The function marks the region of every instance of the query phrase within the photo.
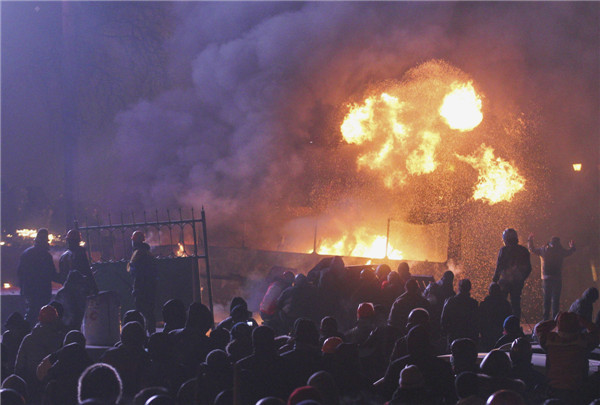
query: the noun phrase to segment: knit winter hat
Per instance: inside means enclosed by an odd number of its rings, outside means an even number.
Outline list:
[[[357,319],[365,319],[373,317],[375,312],[373,304],[369,302],[363,302],[358,306],[357,311]]]
[[[49,324],[57,320],[58,318],[58,314],[56,310],[53,306],[48,305],[44,305],[40,310],[38,317],[38,321],[43,324]]]
[[[288,399],[287,405],[296,405],[303,401],[308,400],[314,400],[320,402],[323,400],[319,392],[315,387],[309,386],[303,386],[295,389],[290,395]]]
[[[400,388],[407,389],[411,389],[423,387],[425,386],[424,378],[421,372],[416,365],[408,365],[401,371],[399,381]]]
[[[333,354],[339,345],[343,343],[342,339],[334,336],[329,338],[324,341],[322,348],[322,352],[325,353],[329,354]]]

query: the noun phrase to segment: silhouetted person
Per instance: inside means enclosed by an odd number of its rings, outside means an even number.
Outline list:
[[[399,328],[404,328],[406,324],[411,311],[416,308],[423,308],[429,312],[430,308],[429,302],[421,294],[417,281],[413,279],[409,279],[405,285],[405,291],[394,303],[391,308],[388,320],[388,323]]]
[[[215,397],[222,391],[231,388],[233,383],[233,368],[226,355],[223,351],[217,350],[212,350],[207,356],[205,362],[201,364],[199,371],[198,378],[199,394],[198,398],[204,398],[198,402],[200,403],[212,404]]]
[[[478,337],[479,331],[478,324],[479,320],[478,307],[478,302],[470,296],[471,284],[470,279],[462,279],[459,283],[459,293],[455,296],[448,299],[445,304],[442,312],[441,321],[441,326],[447,337],[448,349],[454,340],[460,338],[468,338],[478,343]]]
[[[405,290],[404,287],[405,281],[403,284],[400,276],[397,272],[393,271],[388,274],[387,279],[387,283],[383,283],[382,291],[384,303],[389,309],[393,304],[398,297],[403,294]]]
[[[242,321],[233,326],[230,333],[231,337],[231,341],[227,344],[226,349],[230,362],[234,363],[248,356],[252,353],[252,327]]]
[[[295,277],[293,272],[289,271],[285,271],[281,276],[270,284],[267,289],[259,306],[260,314],[263,321],[268,321],[276,317],[277,309],[277,301],[282,292],[286,289],[292,286]]]
[[[282,354],[281,356],[284,365],[288,373],[287,379],[289,389],[304,385],[312,374],[322,369],[321,354],[321,346],[319,343],[319,334],[316,325],[312,320],[301,318],[296,321],[294,328],[294,345],[293,349]]]
[[[333,377],[329,372],[321,370],[315,373],[308,379],[307,384],[317,389],[322,397],[322,405],[340,405],[340,396],[339,389],[337,386]]]
[[[373,304],[369,302],[364,302],[359,305],[358,306],[356,314],[356,325],[351,329],[344,333],[345,341],[349,343],[354,343],[359,345],[365,342],[371,333],[375,328],[375,312]]]
[[[502,238],[505,246],[500,249],[498,256],[495,273],[492,281],[499,283],[503,291],[510,296],[512,311],[517,318],[521,319],[521,295],[525,281],[530,274],[532,269],[530,261],[530,255],[528,249],[518,244],[518,236],[516,231],[511,228],[507,228],[503,233]]]
[[[511,343],[516,339],[524,336],[524,334],[518,318],[513,315],[511,315],[505,319],[503,326],[503,330],[502,335],[495,344],[493,348],[499,348],[506,344]]]
[[[79,378],[83,371],[93,363],[85,349],[85,338],[81,332],[73,331],[65,336],[64,346],[47,357],[47,361],[52,366],[48,369],[45,380],[48,381],[45,392],[45,397],[50,403],[67,405],[72,404],[77,404],[77,386]],[[40,372],[41,364],[38,368],[38,379]]]
[[[436,282],[430,282],[424,291],[423,295],[429,302],[431,306],[430,313],[430,318],[436,334],[438,333],[438,325],[440,325],[441,315],[444,305],[447,299],[456,295],[453,285],[454,279],[454,273],[448,269],[443,275],[441,279]]]
[[[61,256],[59,260],[59,273],[61,282],[65,282],[71,270],[77,270],[83,277],[87,286],[86,290],[90,291],[90,295],[99,293],[94,276],[91,270],[88,258],[87,253],[84,247],[80,246],[81,238],[81,233],[77,230],[73,229],[68,231],[66,238],[67,245],[67,249]]]
[[[536,325],[534,331],[542,347],[547,353],[546,373],[552,392],[552,396],[568,401],[581,399],[581,390],[588,374],[588,354],[599,344],[599,331],[597,326],[574,313],[566,312],[558,314],[557,321],[552,320],[542,321]]]
[[[582,296],[575,301],[569,308],[569,312],[573,312],[577,314],[589,322],[592,322],[593,308],[594,303],[598,300],[599,296],[598,288],[594,287],[590,287],[583,292]]]
[[[407,348],[409,354],[392,362],[388,367],[381,385],[379,389],[384,398],[391,398],[394,392],[398,387],[398,383],[401,371],[408,365],[416,365],[423,375],[426,387],[430,390],[432,402],[441,401],[451,402],[456,400],[454,388],[454,376],[452,372],[451,365],[447,362],[435,356],[428,334],[427,330],[423,325],[419,325],[412,328],[409,332],[407,338]]]
[[[36,375],[38,364],[48,355],[59,349],[62,345],[64,336],[57,326],[58,315],[55,309],[49,305],[45,305],[40,309],[38,317],[39,321],[28,335],[23,340],[20,346],[15,364],[15,373],[21,377],[27,382],[33,402],[39,399],[40,390],[43,388]]]
[[[107,364],[101,363],[97,363],[88,367],[80,376],[78,386],[78,398],[80,403],[92,399],[98,400],[105,405],[115,405],[120,402],[122,393],[122,383],[119,374],[115,368]]]
[[[481,336],[481,346],[485,351],[489,351],[502,336],[504,320],[512,314],[511,305],[502,293],[500,286],[496,283],[491,283],[488,290],[489,293],[479,305],[479,321]]]
[[[60,282],[60,277],[55,268],[51,254],[49,252],[48,229],[42,228],[38,230],[33,246],[28,248],[21,254],[17,270],[19,281],[21,295],[25,297],[26,310],[25,319],[31,325],[35,324],[41,307],[49,303],[52,297],[52,281],[56,282]]]
[[[253,346],[253,354],[239,361],[235,365],[234,377],[238,382],[236,386],[240,389],[237,394],[242,404],[253,404],[260,399],[270,396],[285,398],[289,395],[285,382],[283,373],[285,369],[283,361],[276,351],[274,331],[269,327],[263,326],[254,329],[252,336]]]
[[[193,378],[196,374],[197,366],[204,360],[211,349],[211,343],[206,334],[214,324],[213,315],[205,305],[198,302],[195,302],[189,305],[185,328],[170,331],[169,335],[172,339],[172,343],[175,350],[177,362],[183,364],[186,368],[186,372],[189,378]]]
[[[478,375],[473,372],[465,371],[456,376],[455,383],[455,387],[457,395],[459,399],[456,405],[485,405],[486,400],[481,397],[479,383],[480,379]]]
[[[431,330],[430,328],[431,324],[428,311],[422,308],[415,308],[410,312],[407,323],[404,329],[406,331],[405,335],[398,338],[394,344],[393,350],[390,355],[389,362],[391,362],[401,357],[408,355],[407,344],[407,334],[412,328],[418,325],[422,325],[429,331],[429,335],[431,338]]]
[[[320,327],[320,337],[319,341],[321,345],[330,337],[338,337],[344,340],[345,338],[344,334],[338,330],[338,324],[337,319],[331,316],[326,316],[321,320]]]
[[[543,320],[550,320],[550,309],[552,309],[552,320],[556,317],[559,311],[561,290],[562,288],[562,267],[564,258],[571,255],[576,250],[574,241],[569,241],[569,249],[566,249],[561,245],[559,237],[554,236],[549,243],[542,247],[536,248],[534,245],[533,234],[530,234],[528,240],[528,247],[530,252],[540,256],[542,271],[542,282],[544,298],[544,305]]]
[[[402,262],[398,265],[397,272],[400,277],[400,286],[401,284],[404,288],[405,286],[407,281],[411,279],[412,277],[408,263],[404,262]]]
[[[464,372],[468,372],[479,373],[479,367],[477,363],[478,355],[476,343],[472,339],[466,338],[461,338],[453,341],[450,347],[451,356],[450,360],[454,374],[458,376],[460,374]]]
[[[525,384],[519,380],[511,378],[511,362],[508,354],[502,351],[496,349],[491,351],[485,356],[480,365],[481,373],[489,378],[480,378],[480,385],[483,391],[489,395],[490,395],[499,390],[506,389],[512,390],[521,394],[525,392]]]
[[[154,333],[150,336],[146,345],[150,360],[150,365],[147,374],[147,386],[158,386],[165,387],[170,395],[175,396],[180,386],[185,382],[186,376],[186,371],[184,366],[177,362],[173,347],[170,343],[169,335],[163,331]]]
[[[3,356],[2,361],[7,363],[9,374],[13,372],[18,350],[23,338],[30,332],[31,328],[28,322],[24,320],[23,316],[18,312],[11,313],[6,321],[4,326],[6,330],[2,335],[2,344],[5,346],[6,350],[5,356]]]
[[[162,312],[164,323],[165,321],[163,332],[168,333],[173,330],[180,329],[185,326],[186,316],[186,310],[185,306],[183,302],[177,299],[171,299],[164,303],[162,308]]]
[[[217,325],[217,328],[222,328],[226,329],[230,331],[236,324],[241,322],[246,323],[253,329],[258,326],[257,322],[252,318],[252,312],[248,310],[247,306],[247,302],[241,297],[233,297],[230,307],[230,316],[226,318]]]
[[[88,296],[94,293],[90,285],[78,270],[71,270],[68,274],[63,286],[57,293],[55,300],[61,303],[64,310],[62,320],[68,330],[80,330],[85,313],[87,295]]]
[[[156,324],[154,312],[156,300],[156,294],[157,270],[154,257],[150,251],[150,246],[145,242],[145,236],[143,232],[139,231],[135,231],[131,236],[133,251],[130,261],[128,263],[127,268],[133,279],[133,289],[132,293],[134,298],[135,308],[143,314],[146,320],[146,325],[147,331],[151,334],[155,332],[156,328]]]
[[[303,274],[297,274],[295,278],[294,285],[283,291],[277,302],[277,311],[281,320],[284,329],[287,333],[291,329],[296,319],[301,318],[308,318],[316,321],[320,321],[320,308],[318,308],[319,302],[317,299],[318,295],[317,287],[311,285]]]
[[[424,377],[416,365],[407,365],[400,373],[399,386],[394,393],[391,400],[387,404],[392,405],[423,404],[431,402],[431,398],[430,393],[425,384]]]
[[[123,395],[129,398],[133,398],[138,391],[147,385],[147,374],[150,367],[150,357],[144,348],[146,336],[142,326],[137,322],[129,322],[123,326],[121,333],[121,344],[117,347],[110,348],[100,358],[101,362],[111,365],[117,370],[122,380],[123,388]]]
[[[538,371],[534,369],[531,363],[532,357],[532,349],[531,344],[527,338],[521,337],[513,341],[509,354],[512,365],[510,377],[524,382],[526,387],[524,397],[528,403],[539,403],[548,398],[546,394],[548,386],[548,381],[544,375]]]

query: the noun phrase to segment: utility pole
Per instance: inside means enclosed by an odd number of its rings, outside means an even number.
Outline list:
[[[78,137],[81,129],[77,88],[80,75],[77,62],[76,29],[77,20],[74,16],[76,4],[65,0],[62,4],[62,16],[61,77],[61,113],[63,158],[64,168],[64,177],[63,181],[64,187],[65,216],[66,230],[71,228],[75,215],[75,199],[77,195],[76,172],[76,164],[78,152]]]

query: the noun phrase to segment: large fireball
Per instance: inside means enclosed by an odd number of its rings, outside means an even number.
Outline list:
[[[453,83],[451,92],[445,96],[443,103],[439,110],[440,115],[444,118],[450,128],[458,130],[462,132],[471,130],[480,124],[483,119],[483,115],[481,111],[482,104],[481,99],[477,94],[474,89],[471,82],[465,84]]]

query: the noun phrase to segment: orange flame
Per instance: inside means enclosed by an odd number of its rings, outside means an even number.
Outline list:
[[[450,83],[423,80],[411,85],[415,87],[405,95],[402,89],[397,90],[403,97],[386,92],[366,98],[362,104],[351,104],[340,128],[343,139],[349,144],[360,145],[357,160],[358,168],[379,172],[386,187],[391,188],[405,184],[409,175],[420,175],[434,172],[440,165],[436,155],[442,140],[442,131],[450,133],[444,125],[440,125],[440,115],[449,128],[463,132],[474,129],[482,121],[481,98],[475,91],[472,82],[463,83],[457,81]],[[438,90],[447,88],[451,91],[444,95]],[[433,102],[429,98],[436,98]]]
[[[498,157],[495,157],[493,148],[487,146],[482,144],[478,154],[467,156],[456,155],[458,159],[467,163],[479,171],[478,181],[475,187],[473,198],[477,200],[487,201],[490,205],[503,201],[511,201],[515,194],[524,188],[525,180],[510,163]]]
[[[482,104],[481,99],[475,91],[471,82],[464,84],[455,82],[450,86],[453,90],[448,94],[445,97],[439,111],[440,116],[442,116],[450,128],[458,130],[462,132],[468,131],[473,129],[481,123],[483,116],[481,110]]]
[[[321,241],[317,250],[320,255],[334,255],[373,258],[384,258],[386,255],[386,236],[370,232],[367,228],[361,227],[356,229],[353,233],[345,233],[340,239],[326,238]],[[388,245],[388,258],[396,260],[402,260],[403,256],[401,251],[393,247]]]
[[[178,249],[176,253],[177,258],[178,257],[182,257],[186,256],[185,248],[183,244],[182,243],[178,243]]]

